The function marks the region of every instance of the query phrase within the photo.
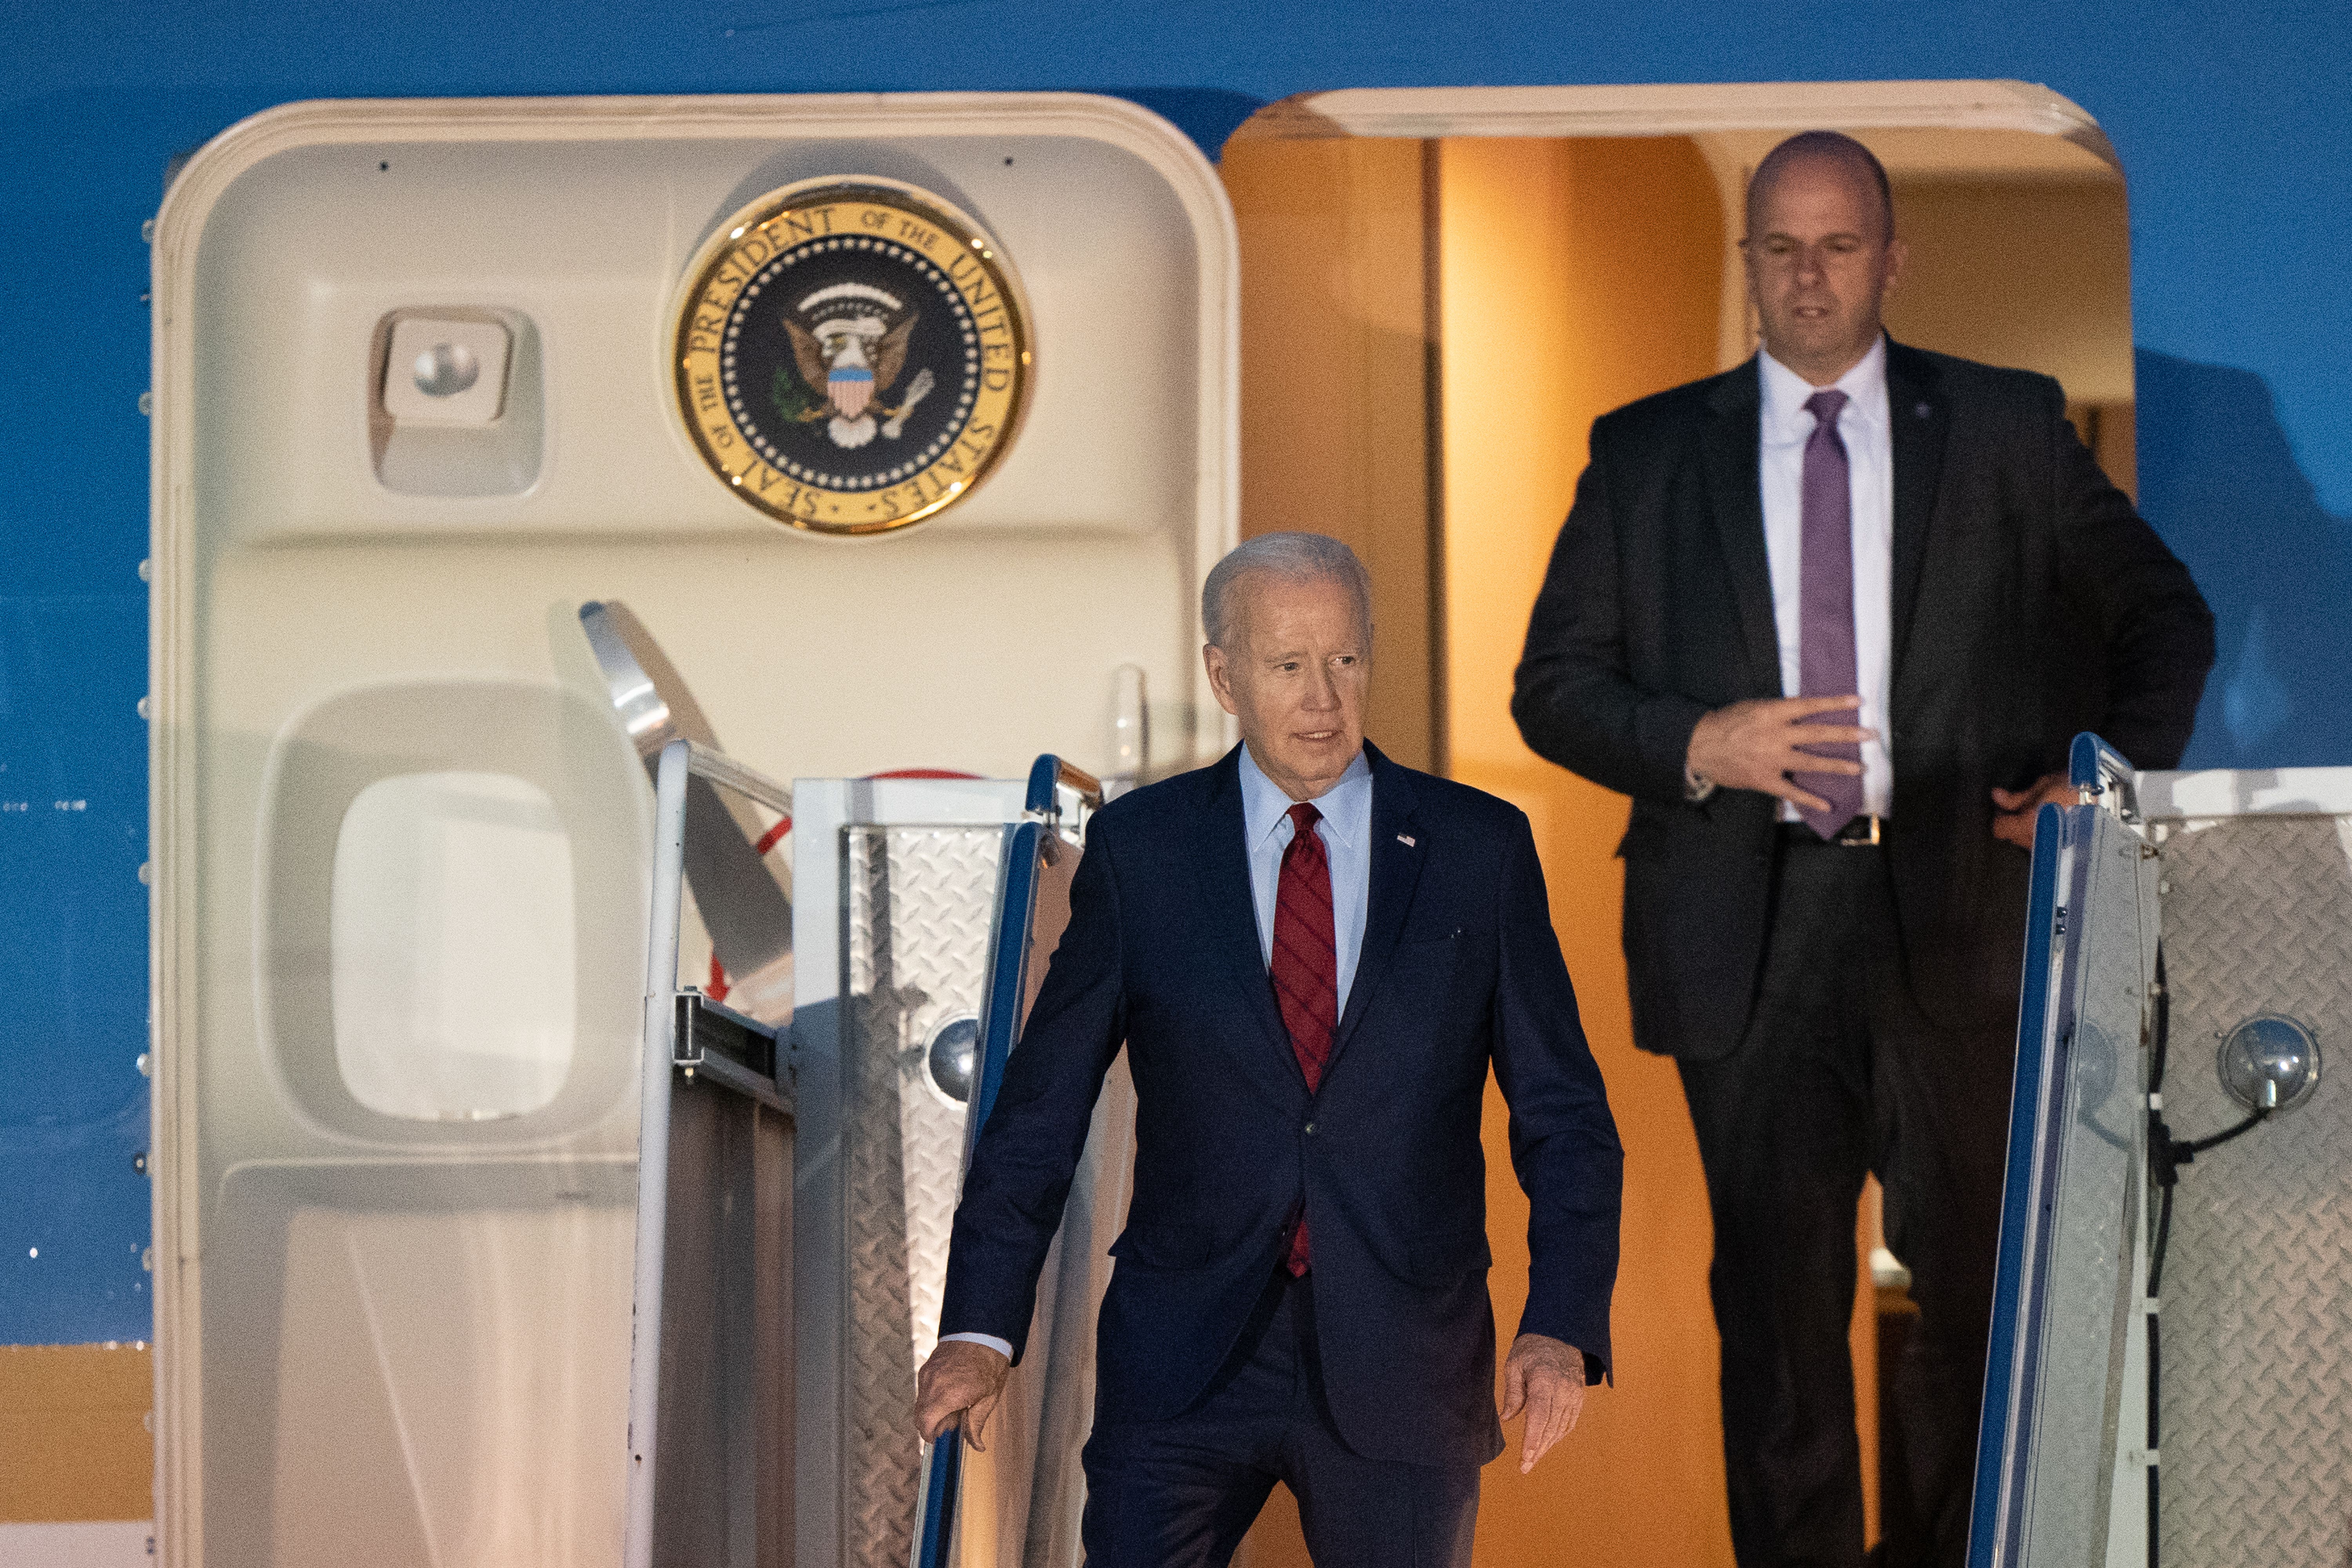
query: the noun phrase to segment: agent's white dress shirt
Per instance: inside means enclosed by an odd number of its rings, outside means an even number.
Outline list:
[[[1864,358],[1833,385],[1848,396],[1837,425],[1849,460],[1856,665],[1861,706],[1856,722],[1881,736],[1862,745],[1864,813],[1890,815],[1892,770],[1886,738],[1890,680],[1893,480],[1890,414],[1885,373],[1885,341],[1883,335]],[[1801,486],[1803,449],[1818,421],[1804,406],[1818,389],[1760,350],[1761,408],[1759,470],[1783,696],[1802,696],[1801,566],[1802,552]],[[1795,806],[1782,801],[1780,820],[1801,821]]]

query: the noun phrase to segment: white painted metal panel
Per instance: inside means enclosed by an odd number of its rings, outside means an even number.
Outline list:
[[[775,777],[930,765],[1014,775],[1045,748],[1109,772],[1129,666],[1149,684],[1164,763],[1218,748],[1223,722],[1197,684],[1197,585],[1236,534],[1235,263],[1232,221],[1213,171],[1180,132],[1133,105],[1078,94],[316,102],[271,110],[225,133],[181,174],[156,226],[153,861],[158,1143],[159,1553],[167,1563],[586,1563],[617,1561],[649,789],[579,628],[583,601],[625,597],[688,678],[735,757]],[[1017,448],[971,500],[903,535],[845,542],[792,535],[737,503],[698,464],[667,408],[664,343],[681,268],[711,224],[753,195],[816,172],[927,180],[990,225],[1024,280],[1036,320],[1037,391]],[[397,309],[474,322],[509,355],[499,418],[377,458],[367,383],[376,329]],[[445,823],[379,809],[455,776],[508,814],[509,875],[395,876],[383,858],[452,839]],[[384,1066],[447,1036],[470,997],[541,1078],[489,1094],[385,1083]],[[398,898],[432,886],[467,909],[392,915],[353,882],[372,878]],[[510,1017],[516,997],[570,985],[542,1039]],[[434,963],[404,968],[380,950],[401,929],[441,933]],[[366,984],[409,1011],[406,1033],[351,1013]],[[542,914],[568,856],[570,951]],[[336,1033],[338,910],[347,1027]],[[917,781],[854,787],[929,800]],[[337,847],[371,787],[342,874]],[[515,994],[481,995],[505,963]]]

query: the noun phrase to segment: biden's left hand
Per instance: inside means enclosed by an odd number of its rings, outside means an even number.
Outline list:
[[[1523,1434],[1521,1473],[1528,1473],[1550,1447],[1573,1428],[1580,1414],[1586,1385],[1583,1352],[1553,1337],[1521,1332],[1510,1349],[1504,1368],[1504,1399],[1500,1418],[1508,1422],[1524,1408],[1527,1415]]]

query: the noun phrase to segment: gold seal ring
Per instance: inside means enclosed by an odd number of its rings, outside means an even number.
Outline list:
[[[1025,410],[1033,367],[1028,315],[1016,275],[992,237],[950,203],[910,184],[872,176],[835,176],[793,184],[759,198],[719,225],[694,258],[675,317],[675,409],[711,472],[751,506],[793,528],[837,536],[884,533],[926,520],[969,496],[1011,447]]]

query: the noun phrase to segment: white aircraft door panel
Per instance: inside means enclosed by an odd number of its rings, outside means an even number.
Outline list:
[[[1235,242],[1215,173],[1180,132],[1134,105],[1076,94],[327,102],[287,105],[227,131],[183,169],[156,223],[152,828],[161,1557],[171,1563],[617,1563],[651,791],[580,626],[582,605],[623,597],[688,680],[734,757],[770,776],[854,776],[919,764],[1015,777],[1046,748],[1101,773],[1133,773],[1136,736],[1158,736],[1162,765],[1221,750],[1225,728],[1198,674],[1198,584],[1236,536]],[[988,226],[1025,290],[1036,361],[1025,420],[1003,460],[970,496],[908,531],[850,541],[798,534],[743,505],[703,463],[670,401],[669,358],[685,269],[720,219],[763,193],[818,174],[901,179],[939,194]]]

